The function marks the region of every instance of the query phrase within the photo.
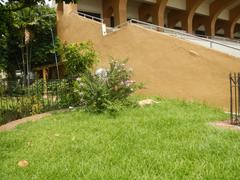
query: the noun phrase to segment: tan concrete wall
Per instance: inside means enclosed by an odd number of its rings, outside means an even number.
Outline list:
[[[72,42],[78,42],[90,40],[95,44],[95,47],[101,58],[100,67],[105,67],[110,56],[123,59],[129,58],[129,66],[133,68],[135,73],[134,77],[137,81],[145,83],[145,88],[141,93],[149,95],[157,95],[170,98],[176,98],[201,101],[216,106],[228,108],[229,98],[229,91],[228,72],[238,72],[240,68],[240,59],[235,58],[203,47],[191,44],[181,40],[137,27],[133,25],[128,26],[119,31],[105,37],[102,36],[100,31],[101,25],[91,21],[87,20],[75,15],[69,15],[64,17],[59,21],[58,28],[59,36],[63,41]],[[193,50],[196,54],[192,53]]]

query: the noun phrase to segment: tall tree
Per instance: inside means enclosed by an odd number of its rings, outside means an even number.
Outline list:
[[[25,69],[26,59],[27,57],[31,61],[30,65],[34,66],[46,63],[53,61],[52,54],[55,48],[52,47],[51,27],[54,32],[55,24],[55,13],[54,9],[44,6],[45,0],[0,0],[0,65],[0,69],[4,69],[8,72],[9,78],[15,78],[15,69]],[[56,0],[57,3],[75,3],[79,0]],[[30,37],[27,40],[26,36]]]
[[[0,57],[0,62],[7,72],[8,72],[9,78],[14,79],[15,77],[15,70],[19,69],[26,72],[26,69],[35,66],[53,62],[55,57],[53,55],[55,47],[54,48],[52,44],[52,40],[51,31],[54,31],[55,29],[56,18],[54,9],[42,5],[38,5],[31,8],[25,8],[18,11],[9,13],[8,19],[1,31],[2,37],[1,35],[0,41],[5,43],[0,45],[5,47],[5,51],[0,51]]]

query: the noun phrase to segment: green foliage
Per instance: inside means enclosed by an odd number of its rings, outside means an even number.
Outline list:
[[[63,60],[65,63],[66,70],[69,76],[77,76],[90,71],[93,66],[97,61],[97,56],[96,52],[93,47],[93,44],[90,42],[84,42],[77,44],[78,43],[68,44],[64,44],[63,47]]]
[[[19,119],[21,118],[21,114],[15,109],[11,108],[13,109],[7,109],[9,110],[4,109],[0,109],[0,125],[10,122],[14,120]]]
[[[74,91],[74,80],[61,80],[61,81],[58,85],[59,102],[59,106],[63,108],[65,108],[71,106],[77,106],[78,104],[78,98],[75,92]]]
[[[0,7],[0,23],[1,21],[0,26],[0,70],[5,68],[6,67],[7,51],[7,43],[8,37],[7,22],[11,22],[11,15],[12,14],[8,15],[2,11],[1,10],[1,5]]]
[[[55,10],[46,6],[36,6],[38,7],[26,8],[13,14],[15,19],[13,26],[21,33],[18,37],[18,48],[25,48],[23,49],[29,48],[28,51],[31,52],[31,57],[29,56],[30,61],[32,66],[41,65],[47,63],[52,63],[54,59],[53,53],[55,53],[54,49],[58,48],[59,44],[59,40],[55,38],[55,43],[57,47],[53,47],[52,42],[52,38],[51,33],[52,29],[54,31],[56,20]],[[29,33],[29,41],[26,48],[26,42],[21,40],[26,38],[26,31],[30,32]]]
[[[40,80],[36,80],[33,84],[30,85],[28,89],[31,90],[31,94],[33,95],[40,96],[44,93],[44,82],[41,78]]]
[[[0,0],[0,11],[3,11],[8,13],[13,12],[14,12],[27,8],[31,8],[36,6],[40,4],[43,5],[45,4],[45,0]],[[65,3],[67,4],[72,3],[76,3],[80,1],[81,0],[56,0],[56,3]]]
[[[5,69],[5,64],[7,56],[7,39],[5,35],[0,33],[0,73],[2,69]]]
[[[56,19],[55,10],[46,6],[41,5],[37,5],[30,8],[28,7],[15,12],[0,12],[0,69],[4,68],[8,74],[8,79],[15,79],[15,70],[18,69],[22,70],[26,69],[26,58],[29,59],[28,63],[31,68],[55,62],[54,61],[54,54],[56,50],[60,47],[60,42],[55,36]],[[52,31],[54,36],[55,46],[53,48],[52,40]],[[25,41],[26,36],[26,32],[29,32],[29,41]],[[23,62],[23,56],[25,60]]]
[[[0,113],[0,124],[3,124],[17,119],[22,118],[26,116],[36,114],[42,112],[43,112],[43,106],[42,104],[36,96],[23,96],[21,97],[10,97],[4,100],[5,99],[1,99],[5,106],[1,106]]]
[[[23,86],[20,81],[16,82],[12,82],[6,81],[1,83],[0,90],[0,124],[14,120],[23,117],[30,115],[57,109],[62,108],[67,108],[70,106],[77,106],[78,104],[77,94],[73,92],[74,80],[61,80],[45,82],[40,79],[31,84],[29,87]]]
[[[123,62],[116,60],[112,60],[110,63],[110,68],[101,74],[94,74],[90,73],[84,74],[81,78],[76,81],[75,86],[75,92],[77,92],[79,96],[80,101],[80,105],[84,106],[86,110],[99,113],[100,112],[109,111],[113,113],[119,111],[129,102],[128,97],[138,89],[142,87],[140,84],[138,84],[131,80],[132,75],[132,71],[126,68],[125,61]]]

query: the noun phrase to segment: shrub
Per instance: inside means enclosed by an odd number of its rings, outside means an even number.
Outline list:
[[[4,124],[11,121],[21,118],[21,114],[15,109],[10,109],[6,110],[4,109],[0,109],[0,125]]]
[[[35,114],[43,112],[43,106],[42,104],[36,96],[23,96],[18,98],[16,97],[9,97],[3,101],[5,106],[1,106],[0,113],[0,124],[3,124],[7,122],[21,118],[26,116]]]
[[[0,96],[2,96],[3,95],[5,90],[3,85],[1,83],[0,86],[1,84],[0,89]]]
[[[61,82],[57,85],[59,85],[58,88],[59,102],[59,106],[65,108],[69,106],[77,106],[79,104],[78,100],[78,96],[74,91],[74,80],[72,79],[68,80],[61,80]]]
[[[90,42],[84,42],[77,44],[78,43],[68,44],[64,44],[63,47],[63,59],[65,63],[66,71],[67,72],[69,76],[77,76],[84,73],[89,72],[93,66],[97,61],[97,55],[93,47],[93,44]]]
[[[32,106],[31,113],[33,115],[38,114],[42,112],[43,112],[44,106],[43,108],[43,104],[38,102],[39,103],[35,103],[30,106]]]
[[[75,82],[75,91],[78,95],[78,99],[80,99],[80,103],[86,110],[96,112],[103,112],[105,111],[116,112],[123,108],[129,102],[128,97],[138,89],[142,87],[142,85],[138,84],[131,80],[132,75],[132,71],[126,68],[125,61],[122,62],[117,60],[112,60],[110,63],[110,68],[104,72],[100,74],[96,74],[88,73],[84,75]]]
[[[40,80],[36,80],[33,84],[29,86],[29,90],[30,90],[32,95],[40,96],[41,95],[44,93],[44,83],[43,79],[38,79]]]

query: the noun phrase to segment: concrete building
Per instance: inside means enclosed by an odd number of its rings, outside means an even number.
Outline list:
[[[65,9],[66,5],[58,4],[58,13],[63,13],[63,11],[76,10],[104,19],[104,23],[108,26],[115,26],[124,23],[128,19],[132,19],[132,18],[162,26],[184,30],[189,33],[193,33],[210,36],[214,36],[217,35],[232,38],[240,38],[240,0],[81,0],[78,5],[69,5]]]

